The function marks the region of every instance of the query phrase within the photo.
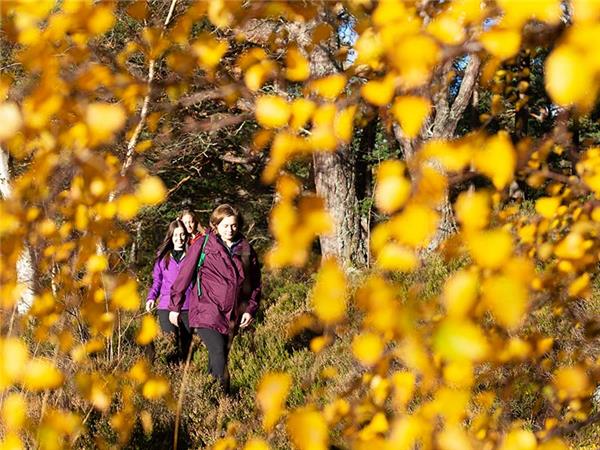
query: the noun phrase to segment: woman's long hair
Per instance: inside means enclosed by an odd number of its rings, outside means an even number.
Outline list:
[[[189,208],[184,208],[180,213],[178,217],[178,220],[182,221],[183,217],[187,215],[189,215],[193,219],[195,224],[195,228],[194,233],[198,233],[202,234],[206,233],[204,228],[200,223],[197,215],[193,210]]]
[[[169,225],[164,239],[157,251],[157,255],[155,259],[155,263],[165,258],[165,267],[168,268],[171,252],[174,248],[173,244],[172,239],[175,229],[181,227],[184,232],[185,241],[189,240],[189,235],[183,223],[178,219],[174,219]]]

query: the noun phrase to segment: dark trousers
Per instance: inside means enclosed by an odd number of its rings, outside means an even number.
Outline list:
[[[220,381],[226,394],[229,390],[229,375],[227,367],[227,363],[229,347],[229,336],[218,332],[209,328],[195,328],[196,335],[199,335],[208,351],[208,367],[209,373]]]
[[[172,333],[176,336],[178,349],[178,354],[179,360],[185,361],[189,353],[192,340],[192,332],[189,326],[188,315],[188,311],[181,311],[179,318],[179,327],[175,327],[168,319],[170,310],[157,310],[160,327],[163,333]]]

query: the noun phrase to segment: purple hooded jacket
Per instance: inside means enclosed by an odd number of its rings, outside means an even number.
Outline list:
[[[147,295],[147,300],[153,299],[158,300],[157,308],[160,310],[168,310],[169,308],[171,286],[177,277],[178,273],[186,258],[184,256],[178,263],[173,257],[169,257],[169,263],[167,268],[165,264],[166,256],[155,263],[153,271],[153,284]],[[186,293],[181,310],[188,310],[191,288],[191,286]]]
[[[186,290],[192,285],[189,307],[189,326],[196,328],[210,328],[222,334],[228,334],[232,328],[229,324],[236,324],[243,313],[247,312],[253,316],[257,310],[261,292],[261,275],[257,255],[244,237],[232,246],[231,253],[214,233],[208,231],[208,239],[204,250],[206,257],[200,270],[201,296],[198,296],[198,280],[197,267],[205,237],[199,237],[189,248],[178,275],[171,289],[171,301],[168,309],[178,312],[183,309]]]

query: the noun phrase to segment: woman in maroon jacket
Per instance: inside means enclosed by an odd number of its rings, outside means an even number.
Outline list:
[[[197,239],[189,248],[178,275],[172,286],[169,319],[174,325],[178,325],[178,316],[184,304],[186,290],[192,285],[189,310],[189,324],[201,338],[208,350],[209,364],[209,372],[220,380],[227,393],[228,385],[227,359],[230,346],[238,327],[245,328],[252,322],[257,309],[261,292],[260,269],[257,256],[248,242],[239,231],[242,225],[242,219],[238,211],[226,203],[215,208],[210,218],[210,229],[203,238]]]

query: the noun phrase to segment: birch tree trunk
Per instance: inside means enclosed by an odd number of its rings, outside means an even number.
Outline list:
[[[20,298],[17,303],[17,309],[19,313],[26,313],[32,305],[35,293],[35,271],[31,249],[30,245],[24,241],[22,251],[16,265],[17,282],[23,286],[23,290]],[[4,200],[10,199],[12,192],[10,181],[9,154],[0,147],[0,194]]]

